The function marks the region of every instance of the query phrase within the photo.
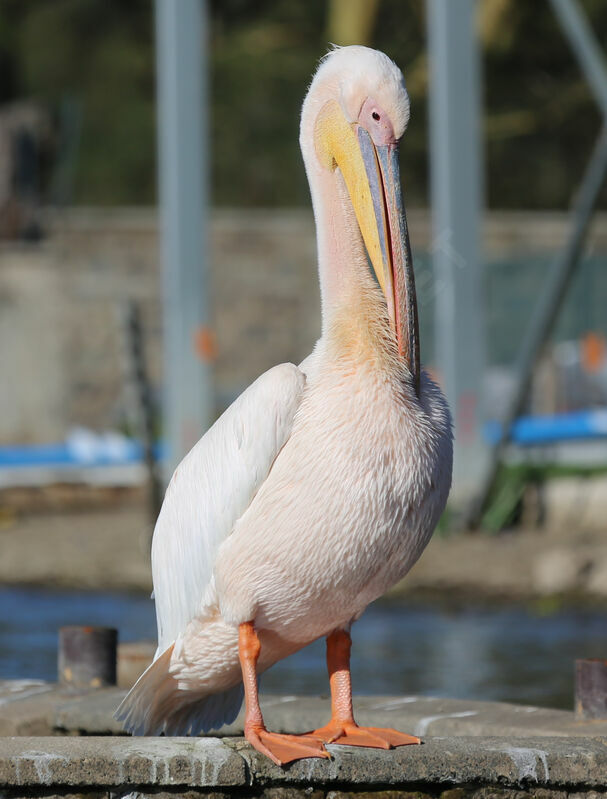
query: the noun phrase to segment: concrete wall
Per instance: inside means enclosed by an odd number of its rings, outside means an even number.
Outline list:
[[[162,329],[156,216],[154,210],[132,209],[99,210],[75,209],[46,215],[44,223],[48,236],[41,244],[0,244],[0,368],[3,374],[0,395],[0,443],[60,440],[71,425],[83,425],[100,430],[122,425],[129,415],[129,395],[124,382],[126,352],[120,312],[127,297],[142,303],[151,376],[157,386],[161,378],[160,338]],[[309,352],[317,336],[320,320],[313,220],[308,210],[218,210],[213,213],[211,229],[211,266],[212,304],[218,347],[215,377],[220,408],[259,374],[276,363],[287,360],[298,362]],[[500,213],[489,216],[485,226],[485,248],[489,256],[557,250],[566,232],[563,214]],[[420,210],[409,213],[414,249],[431,251],[428,214]],[[594,225],[593,250],[607,252],[607,227],[601,219]]]
[[[136,299],[142,307],[151,377],[157,386],[161,378],[161,329],[160,283],[156,218],[152,211],[122,210],[110,212],[75,211],[47,219],[48,238],[39,245],[2,245],[0,251],[0,366],[4,380],[0,398],[0,443],[60,440],[71,425],[83,425],[100,430],[120,425],[128,414],[129,392],[125,390],[126,347],[121,318],[125,299]],[[218,347],[215,377],[220,407],[262,372],[279,361],[303,359],[315,342],[320,322],[319,297],[315,266],[315,244],[311,214],[298,213],[221,212],[214,215],[212,229],[212,303]]]

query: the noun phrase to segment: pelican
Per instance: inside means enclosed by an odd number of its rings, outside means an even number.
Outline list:
[[[333,50],[321,60],[302,107],[300,139],[316,220],[323,331],[313,351],[300,365],[280,364],[259,377],[223,414],[178,466],[168,488],[153,537],[152,564],[158,631],[156,658],[116,711],[126,728],[136,734],[195,735],[234,721],[245,696],[245,736],[254,747],[279,765],[305,757],[328,757],[326,743],[389,748],[420,741],[396,730],[358,727],[353,716],[350,670],[351,627],[367,606],[406,574],[423,551],[445,506],[451,480],[452,442],[450,413],[440,390],[420,366],[417,311],[411,253],[400,187],[397,147],[409,120],[409,102],[401,72],[386,54],[356,45]],[[326,639],[333,714],[326,726],[301,736],[276,734],[266,729],[258,700],[258,674],[323,635]]]

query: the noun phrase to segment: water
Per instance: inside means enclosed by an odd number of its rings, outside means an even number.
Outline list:
[[[121,641],[129,641],[155,638],[156,631],[153,601],[139,594],[55,590],[15,587],[0,587],[0,679],[27,678],[37,678],[55,680],[57,675],[57,629],[65,625],[97,625],[117,627]]]
[[[591,610],[565,610],[543,617],[521,607],[463,607],[454,609],[387,602],[373,604],[353,627],[353,649],[352,668],[355,692],[370,694],[414,694],[508,701],[564,708],[572,708],[573,662],[576,657],[607,657],[607,617]],[[121,641],[155,638],[154,603],[140,595],[0,587],[0,678],[31,678],[56,679],[56,630],[64,624],[99,624],[118,627]],[[272,668],[262,679],[262,689],[269,692],[320,694],[328,691],[323,642],[319,641]]]

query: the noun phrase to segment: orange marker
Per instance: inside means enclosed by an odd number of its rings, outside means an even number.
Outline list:
[[[206,326],[200,326],[197,330],[194,337],[194,348],[201,360],[208,363],[213,362],[216,358],[217,353],[216,338],[212,329]]]

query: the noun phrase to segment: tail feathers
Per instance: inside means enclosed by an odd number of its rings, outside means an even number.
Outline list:
[[[234,721],[240,709],[244,693],[242,683],[216,694],[198,694],[180,689],[176,678],[170,673],[169,668],[174,645],[170,645],[150,666],[139,679],[116,711],[114,717],[123,723],[125,729],[135,735],[194,735],[212,730]]]
[[[244,691],[242,683],[220,693],[207,695],[194,701],[180,709],[173,712],[167,719],[165,723],[165,735],[195,735],[212,730],[218,729],[225,724],[230,724],[236,719],[243,701]]]

